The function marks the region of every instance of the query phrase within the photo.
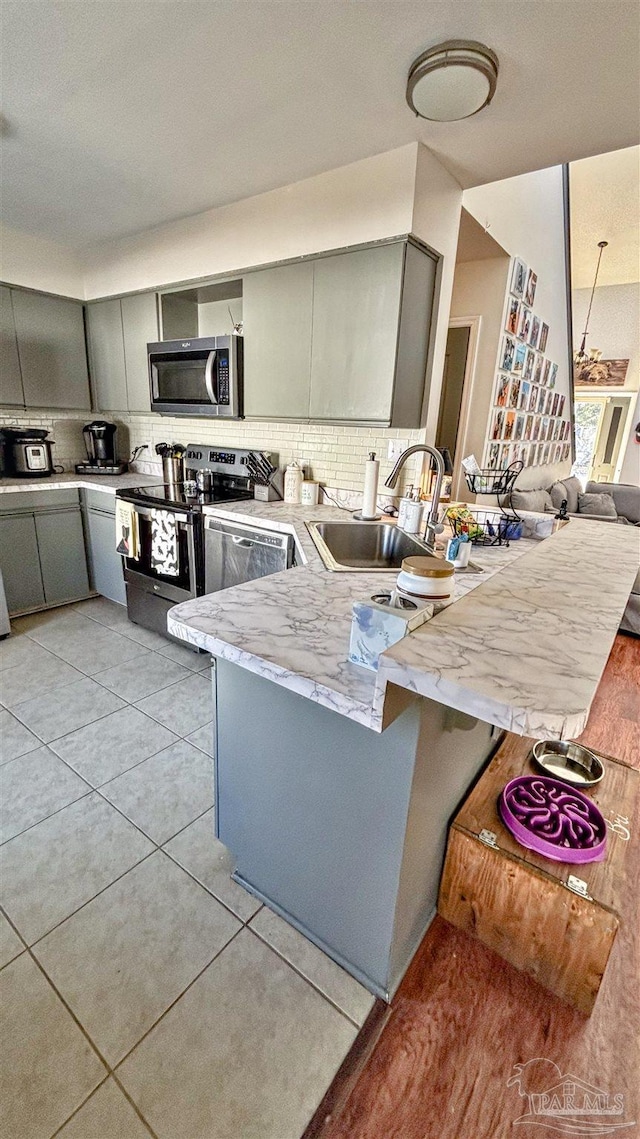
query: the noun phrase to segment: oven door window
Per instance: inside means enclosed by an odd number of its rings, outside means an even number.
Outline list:
[[[151,565],[151,519],[148,514],[137,511],[137,516],[140,551],[140,557],[136,559],[131,558],[127,559],[127,567],[157,581],[166,583],[194,593],[196,589],[196,567],[194,563],[193,534],[193,526],[177,517],[178,561],[179,575],[164,575],[156,571]]]
[[[212,402],[207,386],[206,375],[207,362],[211,353],[204,352],[175,353],[170,356],[150,355],[150,361],[153,396],[154,400],[163,403],[208,404]]]

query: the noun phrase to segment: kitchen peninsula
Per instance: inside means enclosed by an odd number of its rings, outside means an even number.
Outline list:
[[[347,662],[351,604],[394,580],[382,573],[331,573],[324,568],[304,526],[319,510],[253,503],[214,511],[228,516],[260,516],[295,533],[302,562],[296,569],[183,604],[169,613],[170,632],[213,653],[214,671],[217,834],[234,855],[237,878],[381,997],[393,994],[433,915],[449,819],[496,745],[499,729],[548,738],[577,735],[584,725],[637,571],[637,530],[620,526],[608,526],[605,544],[600,523],[574,520],[544,542],[523,541],[474,553],[485,574],[458,576],[454,604],[382,655],[377,675]]]

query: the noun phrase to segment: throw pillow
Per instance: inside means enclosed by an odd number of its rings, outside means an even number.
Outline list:
[[[565,496],[567,499],[567,513],[575,513],[579,511],[578,498],[583,489],[581,481],[577,477],[573,476],[562,480],[565,490]]]
[[[559,510],[564,500],[569,500],[569,495],[563,481],[558,481],[551,486],[549,491],[553,505],[556,510]]]
[[[513,507],[517,510],[536,512],[543,513],[550,510],[553,511],[554,507],[550,494],[546,489],[538,489],[534,490],[513,490],[511,499]]]
[[[588,515],[597,515],[616,518],[617,512],[613,498],[610,494],[604,493],[589,493],[591,494],[582,493],[578,495],[578,513]]]

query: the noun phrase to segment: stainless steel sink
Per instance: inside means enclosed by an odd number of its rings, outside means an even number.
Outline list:
[[[395,572],[399,571],[403,559],[413,555],[423,555],[430,552],[424,543],[416,536],[407,534],[394,524],[387,522],[307,522],[308,530],[327,568],[334,571],[360,571],[369,570]]]

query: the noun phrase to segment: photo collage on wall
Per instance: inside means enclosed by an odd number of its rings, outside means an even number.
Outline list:
[[[569,407],[565,411],[566,397],[555,390],[558,366],[546,355],[549,327],[536,310],[537,274],[520,259],[515,257],[512,267],[507,300],[504,333],[501,341],[485,457],[485,467],[503,470],[519,459],[526,466],[546,465],[568,459],[571,453]]]

